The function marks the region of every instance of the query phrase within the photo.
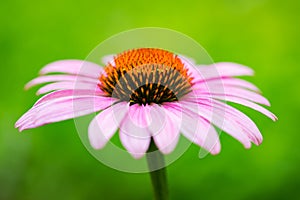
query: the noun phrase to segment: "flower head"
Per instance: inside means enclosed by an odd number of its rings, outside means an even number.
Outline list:
[[[241,142],[246,148],[250,148],[251,142],[258,145],[262,142],[262,135],[252,120],[246,115],[225,102],[228,101],[243,105],[259,111],[273,120],[277,117],[259,104],[270,106],[268,100],[261,95],[257,87],[249,82],[233,77],[240,76],[254,75],[250,68],[234,63],[220,63],[204,66],[198,66],[192,60],[165,50],[152,48],[142,48],[129,50],[114,56],[106,57],[106,66],[103,68],[91,62],[76,60],[57,61],[46,66],[41,70],[41,76],[29,82],[26,86],[27,88],[44,83],[49,83],[40,88],[37,93],[42,94],[48,93],[37,101],[30,110],[23,115],[16,123],[16,127],[20,130],[34,128],[46,124],[73,118],[99,111],[89,125],[88,132],[91,145],[96,149],[103,148],[118,129],[121,142],[131,155],[136,158],[142,157],[148,149],[151,139],[162,153],[168,154],[174,150],[178,141],[180,133],[193,142],[214,154],[220,153],[220,143],[218,134],[215,127],[223,130]]]
[[[115,57],[114,62],[107,65],[105,69],[105,74],[100,75],[100,82],[99,86],[101,90],[105,92],[107,96],[113,96],[121,101],[130,102],[132,106],[133,104],[146,105],[146,104],[151,105],[152,103],[159,104],[176,101],[190,91],[192,78],[188,73],[188,69],[184,67],[184,65],[180,58],[176,57],[170,52],[159,49],[144,48],[142,49],[136,49],[125,52]]]

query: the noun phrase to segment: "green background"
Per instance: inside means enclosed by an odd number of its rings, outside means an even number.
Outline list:
[[[168,167],[169,184],[172,199],[228,199],[232,200],[249,199],[300,199],[300,159],[298,142],[300,138],[299,127],[300,102],[299,87],[299,64],[300,58],[299,41],[300,3],[296,0],[279,1],[275,0],[228,0],[196,1],[188,0],[182,1],[96,1],[88,0],[84,1],[58,0],[47,1],[27,0],[13,0],[0,2],[0,59],[1,71],[0,85],[1,89],[0,120],[0,200],[42,200],[116,199],[152,199],[151,183],[148,174],[130,174],[117,171],[104,166],[90,155],[80,141],[72,120],[49,125],[20,133],[13,127],[15,122],[36,100],[35,89],[24,93],[23,87],[26,82],[35,77],[42,66],[56,60],[73,58],[84,59],[95,46],[112,35],[122,31],[138,27],[155,26],[173,29],[185,33],[200,43],[209,53],[215,61],[232,61],[251,66],[256,72],[256,76],[249,79],[259,86],[272,105],[271,110],[279,117],[279,121],[275,123],[263,116],[247,109],[243,109],[258,125],[264,136],[264,141],[260,147],[253,146],[250,150],[245,150],[242,145],[226,134],[221,134],[222,152],[216,156],[208,156],[203,159],[198,158],[199,148],[194,145],[179,159]]]

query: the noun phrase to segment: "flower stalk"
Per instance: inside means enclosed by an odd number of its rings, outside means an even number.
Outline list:
[[[154,142],[152,138],[147,153],[147,159],[149,171],[151,177],[152,187],[153,185],[154,199],[157,200],[165,200],[169,199],[168,185],[167,182],[167,176],[164,158],[163,154],[159,151]]]

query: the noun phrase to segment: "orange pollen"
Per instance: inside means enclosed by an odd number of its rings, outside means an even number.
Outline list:
[[[114,57],[114,61],[106,65],[104,69],[105,72],[99,77],[100,82],[99,85],[100,89],[104,92],[106,96],[114,97],[119,99],[122,101],[127,101],[131,103],[131,105],[137,103],[141,105],[151,104],[152,103],[161,104],[164,102],[169,102],[176,101],[191,90],[191,83],[193,78],[189,75],[188,70],[184,65],[184,64],[179,57],[168,51],[154,48],[140,48],[126,51]]]

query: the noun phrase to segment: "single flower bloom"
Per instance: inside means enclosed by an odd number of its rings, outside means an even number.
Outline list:
[[[224,62],[211,65],[199,66],[192,60],[165,50],[153,48],[142,48],[129,50],[113,56],[108,56],[104,58],[106,66],[102,67],[94,63],[78,60],[65,60],[52,63],[41,69],[40,76],[27,83],[26,88],[41,84],[46,84],[38,90],[37,94],[47,94],[39,99],[16,123],[16,127],[21,131],[27,129],[35,128],[47,124],[77,117],[100,111],[89,124],[88,131],[89,139],[92,147],[96,149],[102,149],[119,128],[119,137],[126,150],[135,158],[140,158],[146,153],[152,139],[160,151],[165,154],[172,152],[177,144],[180,133],[191,141],[213,154],[218,154],[221,148],[218,134],[216,128],[223,130],[243,144],[246,148],[250,148],[252,143],[259,145],[262,141],[262,135],[253,121],[243,113],[226,103],[227,101],[243,105],[258,111],[275,121],[277,117],[259,104],[270,106],[269,101],[261,95],[258,88],[250,82],[234,77],[253,75],[253,70],[245,66],[233,63]]]

